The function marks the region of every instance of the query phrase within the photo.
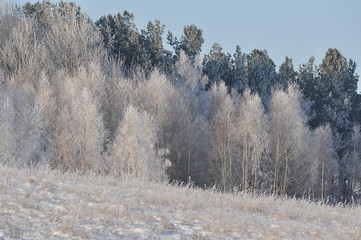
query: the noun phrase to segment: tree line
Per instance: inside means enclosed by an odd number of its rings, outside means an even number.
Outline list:
[[[199,187],[216,187],[222,191],[267,191],[274,194],[304,196],[325,201],[355,201],[360,197],[361,171],[361,98],[357,91],[356,63],[346,58],[336,49],[328,49],[320,65],[316,65],[313,56],[295,71],[291,58],[286,57],[278,70],[266,50],[253,50],[246,55],[238,45],[234,54],[223,52],[221,45],[216,43],[202,58],[203,31],[194,25],[184,26],[184,33],[179,39],[169,32],[166,39],[173,52],[163,47],[164,25],[159,21],[149,22],[146,28],[139,31],[134,23],[134,15],[128,12],[104,16],[94,22],[75,4],[62,1],[56,4],[46,1],[15,6],[2,3],[0,10],[0,139],[0,159],[3,164],[21,167],[47,165],[53,168],[83,173],[90,171],[122,177],[135,177],[147,180],[192,182]]]

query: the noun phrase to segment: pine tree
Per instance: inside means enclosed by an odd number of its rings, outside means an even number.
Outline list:
[[[247,67],[248,85],[252,92],[253,93],[258,93],[260,96],[265,107],[268,108],[268,104],[271,96],[271,89],[275,84],[277,77],[277,75],[274,62],[270,58],[266,50],[260,50],[254,49],[251,53],[247,55],[246,60],[247,58]]]
[[[143,56],[141,56],[141,52],[140,35],[136,26],[134,22],[134,15],[125,10],[122,15],[120,12],[114,15],[103,16],[94,23],[99,29],[103,37],[104,46],[108,49],[111,55],[117,59],[123,60],[126,67],[129,68],[134,65],[143,63]]]
[[[297,72],[294,70],[292,62],[292,59],[286,57],[284,63],[282,63],[279,69],[277,81],[277,85],[278,84],[285,89],[287,88],[288,84],[293,83],[297,82],[296,81]]]
[[[152,71],[156,67],[163,71],[169,71],[169,61],[170,61],[169,57],[171,54],[170,52],[165,50],[163,46],[163,41],[162,36],[164,32],[165,24],[161,25],[160,20],[155,20],[154,23],[149,21],[145,30],[141,30],[140,41],[142,48],[142,53],[144,60],[144,66],[148,71]]]
[[[248,86],[247,74],[246,63],[246,56],[245,54],[241,52],[241,49],[238,45],[236,48],[235,54],[234,52],[232,63],[233,62],[232,66],[231,75],[232,80],[229,82],[231,82],[230,86],[236,88],[238,92],[242,93]]]
[[[215,43],[212,47],[209,53],[204,56],[203,65],[203,73],[208,76],[209,80],[206,87],[208,89],[214,84],[219,84],[223,80],[228,87],[232,87],[235,83],[231,82],[233,80],[231,76],[232,65],[231,58],[230,54],[225,54],[222,50],[221,44]]]
[[[201,52],[201,48],[204,42],[203,34],[203,30],[198,28],[195,25],[191,24],[193,25],[188,25],[184,26],[183,33],[179,41],[169,30],[167,37],[168,42],[173,48],[175,51],[177,59],[179,56],[180,51],[183,50],[189,58],[190,58],[193,62],[195,58]]]

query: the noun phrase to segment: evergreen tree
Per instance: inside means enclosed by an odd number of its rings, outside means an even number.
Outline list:
[[[262,102],[267,109],[268,103],[270,99],[272,86],[276,83],[277,75],[274,62],[270,58],[266,50],[260,50],[254,49],[251,53],[247,55],[246,59],[247,63],[247,69],[248,85],[252,93],[258,93],[262,100]]]
[[[47,27],[49,26],[49,22],[52,9],[52,8],[56,6],[49,1],[44,0],[41,2],[37,2],[33,4],[29,2],[27,2],[23,5],[21,10],[19,9],[20,12],[27,17],[34,19],[40,26]]]
[[[203,73],[207,76],[209,80],[206,87],[208,89],[214,84],[219,84],[223,80],[228,87],[233,87],[232,79],[230,75],[232,66],[230,54],[225,54],[222,50],[221,44],[215,43],[212,47],[209,53],[204,56],[203,65]]]
[[[296,80],[297,72],[294,70],[292,62],[292,59],[286,57],[284,63],[282,63],[279,69],[278,75],[277,82],[280,86],[281,87],[285,89],[287,88],[288,84],[296,82]]]
[[[315,103],[317,107],[317,118],[315,119],[319,124],[323,124],[329,122],[334,132],[341,134],[344,140],[345,135],[350,128],[350,117],[351,105],[353,98],[356,94],[357,84],[357,78],[353,74],[352,66],[349,66],[345,57],[336,49],[329,49],[326,54],[319,67],[320,75],[318,83],[318,97]]]
[[[177,57],[178,57],[181,50],[183,50],[189,58],[193,61],[194,61],[195,56],[196,56],[201,53],[201,48],[204,42],[203,34],[203,30],[198,28],[195,25],[191,24],[193,25],[188,25],[184,26],[183,33],[179,41],[176,36],[175,38],[171,32],[168,32],[167,38],[168,42],[173,48],[175,50],[176,56]]]
[[[318,126],[314,119],[316,117],[317,105],[315,105],[316,100],[318,96],[317,90],[318,75],[317,68],[315,64],[315,59],[316,58],[312,57],[308,60],[308,62],[301,65],[298,74],[296,82],[300,87],[301,92],[302,90],[303,98],[304,102],[308,104],[309,108],[307,113],[309,117],[309,122],[308,122],[311,128],[314,129]]]
[[[247,73],[246,64],[246,56],[245,54],[241,52],[241,48],[237,45],[232,61],[232,68],[230,76],[231,74],[230,86],[236,88],[239,92],[243,92],[244,89],[248,87]]]
[[[355,72],[356,64],[351,60],[348,62],[346,58],[336,49],[328,49],[324,58],[320,66],[320,83],[323,90],[319,94],[319,101],[315,103],[320,105],[317,117],[322,121],[329,121],[335,137],[338,136],[339,141],[337,145],[337,151],[341,160],[340,163],[340,171],[339,175],[340,179],[343,197],[348,200],[352,198],[352,188],[350,184],[352,173],[348,167],[348,163],[345,158],[345,154],[351,143],[352,121],[352,107],[357,95],[357,85],[358,77]]]
[[[123,60],[126,67],[129,68],[135,64],[143,64],[143,57],[141,53],[140,35],[134,22],[134,15],[128,12],[129,11],[124,11],[124,14],[118,13],[114,15],[103,16],[94,23],[99,28],[101,33],[102,33],[104,45],[108,50],[113,57]]]
[[[162,36],[164,32],[164,28],[165,26],[161,24],[159,20],[155,20],[155,23],[149,21],[146,29],[141,31],[140,39],[141,38],[140,43],[142,47],[142,54],[145,59],[145,65],[151,65],[146,68],[150,70],[155,67],[162,70],[169,70],[169,66],[168,66],[170,59],[168,59],[171,53],[163,48],[163,43]]]

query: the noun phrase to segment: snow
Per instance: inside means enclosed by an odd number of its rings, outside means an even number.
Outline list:
[[[4,167],[0,167],[0,239],[157,239],[359,239],[361,235],[361,207],[328,206],[312,203],[305,200],[288,199],[269,196],[246,194],[223,194],[210,190],[193,189],[188,186],[176,186],[169,184],[144,182],[132,179],[123,180],[103,176],[70,174],[47,170],[22,170]]]

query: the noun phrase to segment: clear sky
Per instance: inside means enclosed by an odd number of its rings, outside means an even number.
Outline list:
[[[127,10],[135,15],[135,22],[139,30],[144,28],[149,20],[159,19],[166,27],[166,31],[171,30],[175,36],[181,37],[184,25],[194,24],[203,30],[205,41],[201,53],[208,53],[213,43],[216,42],[221,44],[225,52],[233,53],[238,44],[244,53],[248,53],[253,49],[266,49],[278,68],[286,56],[293,59],[295,69],[298,70],[300,64],[307,62],[310,56],[315,56],[317,65],[319,64],[328,48],[337,48],[346,58],[355,60],[358,64],[357,73],[361,76],[361,0],[222,0],[151,0],[75,0],[78,6],[82,7],[94,21],[103,15],[113,14]],[[15,4],[27,2],[22,0],[14,0]],[[359,93],[361,89],[361,85],[359,80]]]

